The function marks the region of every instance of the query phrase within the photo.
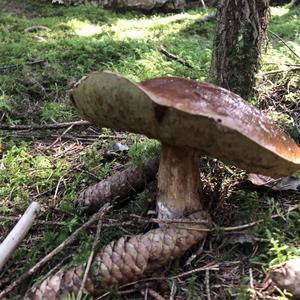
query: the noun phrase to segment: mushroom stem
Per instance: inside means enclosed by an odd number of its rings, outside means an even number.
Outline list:
[[[196,211],[201,210],[203,206],[201,202],[201,192],[202,188],[199,170],[197,162],[199,156],[196,151],[188,148],[184,148],[171,146],[162,143],[158,175],[158,190],[157,209],[159,218],[166,219],[179,218],[190,214]]]

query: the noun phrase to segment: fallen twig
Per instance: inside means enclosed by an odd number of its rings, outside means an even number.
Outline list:
[[[6,296],[16,287],[22,282],[33,275],[35,273],[50,260],[64,249],[65,247],[70,245],[75,242],[77,238],[82,231],[87,229],[89,227],[96,221],[103,217],[103,216],[107,211],[110,207],[108,203],[102,206],[99,211],[93,215],[90,219],[69,236],[66,240],[53,250],[49,253],[42,259],[27,271],[24,273],[16,280],[9,285],[1,292],[0,293],[0,299],[4,298]]]
[[[206,265],[206,266],[191,270],[187,272],[182,273],[174,276],[168,277],[163,277],[165,276],[159,277],[152,277],[146,278],[128,283],[120,286],[119,288],[120,290],[131,286],[133,285],[135,286],[141,283],[143,283],[149,281],[166,281],[178,279],[189,275],[208,270],[219,270],[219,265],[217,264],[210,264],[212,263]],[[109,291],[99,296],[96,300],[104,299],[106,297],[111,294],[111,291]]]
[[[62,137],[63,137],[74,127],[74,123],[72,124],[58,137],[57,138],[52,144],[47,147],[48,149],[54,146],[57,142],[61,141]]]
[[[272,31],[268,29],[269,32],[273,35],[285,45],[299,60],[300,58],[300,57],[287,43],[278,35]]]
[[[169,52],[161,45],[159,48],[159,51],[163,54],[170,59],[171,59],[178,62],[183,65],[189,68],[195,69],[194,68],[194,67],[186,61],[179,57],[174,54],[173,54]]]
[[[47,225],[56,226],[61,226],[66,224],[63,222],[53,221],[35,220],[34,220],[33,224]],[[0,214],[0,221],[7,221],[12,222],[19,221],[21,217],[9,216],[1,216]]]
[[[24,30],[24,32],[33,32],[41,30],[50,31],[50,28],[42,25],[34,25],[30,27],[29,27]]]
[[[18,245],[19,245],[26,235],[31,227],[36,216],[39,210],[40,205],[36,202],[32,202],[30,206],[27,209],[24,214],[12,230],[5,239],[0,245],[0,270],[1,270],[5,263],[9,258]]]
[[[211,300],[210,285],[210,278],[209,269],[206,269],[205,272],[205,282],[206,290],[207,300]]]
[[[0,66],[0,70],[4,70],[17,68],[24,65],[31,65],[38,64],[47,63],[47,60],[43,59],[44,60],[36,60],[31,62],[27,62],[23,64],[18,64],[8,65]]]
[[[280,73],[287,72],[291,72],[300,70],[300,67],[295,67],[291,68],[285,69],[274,70],[262,73],[264,74],[262,75],[268,75]]]
[[[216,227],[211,229],[207,228],[188,228],[191,230],[209,232],[213,232],[216,228],[220,231],[226,232],[230,232],[244,230],[255,226],[265,221],[264,219],[260,219],[255,221],[240,225],[235,226],[223,227]],[[175,223],[182,224],[191,224],[189,225],[198,224],[205,224],[206,221],[189,221],[177,219],[162,219],[152,218],[148,219],[134,214],[131,214],[130,216],[146,222],[151,222],[159,224],[177,224]],[[298,206],[294,206],[290,208],[289,208],[287,212],[288,213],[298,208]],[[281,214],[276,214],[271,216],[272,219],[282,216]],[[178,228],[184,228],[179,226],[178,226]]]
[[[27,130],[32,130],[51,129],[59,129],[68,127],[73,126],[78,126],[89,125],[91,124],[87,121],[81,120],[79,121],[70,122],[58,123],[47,124],[35,125],[11,125],[13,126],[5,125],[0,125],[0,129],[5,130],[14,130],[18,131]]]
[[[132,217],[149,222],[161,224],[163,223],[170,224],[177,224],[175,223],[182,224],[208,224],[208,221],[206,220],[192,221],[188,221],[180,219],[167,219],[149,218],[145,218],[141,216],[134,214],[130,214],[130,217]]]
[[[218,271],[219,269],[219,265],[217,264],[212,264],[210,263],[206,265],[206,266],[198,268],[182,273],[168,278],[169,279],[177,279],[188,276],[192,274],[194,274],[200,272],[209,270],[214,271]]]
[[[91,252],[89,257],[88,260],[84,274],[81,284],[80,289],[77,295],[76,300],[81,300],[82,298],[83,290],[87,280],[89,271],[91,266],[96,252],[96,248],[99,241],[100,234],[102,225],[102,218],[100,218],[98,222],[97,229]]]

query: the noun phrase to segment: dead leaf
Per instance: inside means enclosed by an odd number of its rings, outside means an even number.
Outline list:
[[[285,191],[289,190],[296,191],[300,192],[300,181],[297,177],[291,176],[287,177],[283,177],[275,180],[273,178],[258,174],[248,174],[247,179],[253,184],[257,186],[265,187],[278,191]]]

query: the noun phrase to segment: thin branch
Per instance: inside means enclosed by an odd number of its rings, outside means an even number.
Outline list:
[[[36,216],[39,211],[40,205],[36,202],[32,202],[25,212],[21,218],[12,230],[5,239],[0,245],[0,270],[1,270],[18,245],[22,242],[24,238],[30,229]]]
[[[211,300],[210,285],[210,280],[209,269],[208,269],[206,270],[205,271],[205,284],[206,288],[207,300]]]
[[[38,64],[47,63],[47,60],[43,59],[44,60],[36,60],[31,62],[27,62],[23,64],[18,64],[8,65],[0,66],[0,70],[4,70],[17,68],[25,65],[31,65]]]
[[[300,70],[300,65],[299,67],[295,67],[286,69],[281,69],[275,70],[264,72],[261,74],[266,75],[281,73],[286,72],[291,72]]]
[[[66,224],[64,222],[52,221],[36,220],[35,219],[33,224],[46,225],[57,226],[61,226]],[[0,221],[7,221],[12,222],[19,221],[21,217],[9,216],[1,216],[0,214]]]
[[[20,277],[5,288],[0,294],[0,299],[1,299],[8,295],[12,291],[21,283],[25,280],[29,278],[48,262],[50,260],[59,253],[66,247],[74,243],[78,237],[81,232],[89,227],[96,221],[102,218],[107,211],[110,207],[109,204],[106,204],[101,207],[99,211],[93,215],[90,219],[69,236],[66,240],[53,250],[49,253],[42,259],[27,271],[20,276]]]
[[[29,27],[24,30],[24,32],[33,32],[41,30],[50,31],[50,28],[46,26],[40,25],[36,25]]]
[[[192,274],[193,274],[204,271],[211,270],[218,271],[219,269],[219,265],[217,264],[207,264],[206,266],[198,268],[182,273],[168,278],[169,279],[177,279],[188,276]]]
[[[201,0],[201,3],[204,8],[206,8],[206,4],[205,4],[204,0]]]
[[[48,149],[54,146],[57,142],[61,141],[62,137],[63,137],[74,127],[74,123],[72,124],[58,137],[57,138],[52,144],[47,147]]]
[[[161,223],[172,224],[203,224],[207,225],[209,221],[205,220],[193,221],[188,220],[176,219],[167,219],[149,218],[145,218],[135,214],[130,214],[130,217],[133,217],[144,221],[161,224]]]
[[[76,300],[80,300],[82,296],[84,287],[87,279],[88,278],[88,274],[90,269],[95,255],[96,249],[97,246],[99,241],[101,229],[102,227],[102,218],[100,218],[98,222],[97,229],[94,241],[93,242],[92,248],[87,264],[84,274],[81,284],[80,289],[77,295]]]
[[[267,30],[273,35],[285,45],[299,60],[300,58],[300,57],[287,43],[278,35],[272,31],[271,30]]]
[[[159,223],[176,224],[191,224],[189,225],[198,224],[207,224],[207,222],[202,220],[198,221],[189,221],[181,220],[173,219],[175,220],[169,219],[171,220],[155,219],[149,219],[137,216],[138,215],[132,214],[130,216],[138,218],[141,220],[161,224]],[[250,228],[255,226],[265,221],[264,219],[260,219],[255,221],[240,225],[235,226],[223,227],[214,227],[221,231],[225,232],[229,232],[238,231]],[[178,228],[182,228],[196,231],[205,232],[212,232],[216,229],[190,227],[192,228],[182,227],[178,226]],[[293,206],[285,213],[289,213],[294,210],[298,208],[298,206]],[[283,215],[280,214],[276,214],[271,216],[272,220],[273,219],[277,218]]]
[[[186,67],[194,69],[194,67],[186,61],[172,53],[168,52],[162,45],[159,47],[159,51],[163,54],[168,58],[172,60],[176,61],[184,66],[186,66]]]
[[[90,122],[82,120],[78,121],[71,122],[57,123],[46,124],[36,125],[15,125],[11,126],[7,125],[0,125],[0,129],[5,130],[13,130],[15,131],[30,130],[28,131],[33,130],[52,129],[56,129],[67,128],[71,126],[77,126],[90,125]]]
[[[151,281],[164,281],[178,279],[189,275],[208,270],[219,270],[219,265],[217,264],[207,264],[206,266],[191,270],[187,272],[182,273],[174,276],[168,277],[152,277],[146,278],[132,282],[125,284],[119,287],[119,289],[121,289],[129,287],[133,285],[135,285],[134,286],[144,282]],[[111,294],[111,291],[109,291],[99,296],[96,300],[104,299],[106,297]]]

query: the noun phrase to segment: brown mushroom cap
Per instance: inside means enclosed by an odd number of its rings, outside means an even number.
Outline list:
[[[182,147],[192,148],[203,154],[218,158],[227,163],[233,164],[248,171],[254,172],[274,177],[285,176],[300,168],[300,149],[296,143],[274,124],[260,111],[244,102],[242,98],[235,94],[222,88],[209,84],[181,78],[172,77],[151,79],[140,83],[135,83],[117,74],[108,72],[94,72],[80,82],[71,93],[71,98],[81,115],[91,122],[101,127],[106,127],[143,134],[167,144]]]

